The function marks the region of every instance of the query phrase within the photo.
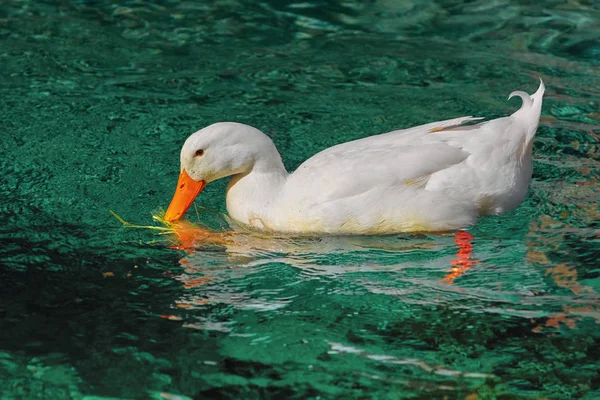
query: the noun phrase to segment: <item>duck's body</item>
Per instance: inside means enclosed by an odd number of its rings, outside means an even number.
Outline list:
[[[287,172],[273,143],[266,135],[252,127],[234,123],[220,123],[212,125],[190,136],[181,152],[182,172],[196,182],[207,182],[228,175],[233,175],[227,191],[227,209],[231,218],[242,225],[261,230],[300,234],[313,233],[344,234],[380,234],[417,231],[445,231],[463,228],[474,223],[480,215],[508,211],[516,207],[525,197],[532,172],[531,147],[539,119],[544,88],[543,83],[532,97],[522,92],[513,93],[523,98],[523,106],[511,116],[468,126],[461,125],[480,118],[464,117],[391,132],[338,145],[322,151],[306,161],[293,174]],[[183,215],[170,207],[166,218],[175,219]],[[199,148],[203,149],[202,156],[193,155]]]

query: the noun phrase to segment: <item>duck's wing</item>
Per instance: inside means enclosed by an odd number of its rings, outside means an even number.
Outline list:
[[[400,191],[404,188],[424,188],[431,174],[462,162],[468,157],[469,153],[461,149],[441,143],[403,145],[389,144],[378,146],[373,145],[365,147],[358,143],[353,146],[349,146],[320,153],[305,162],[291,175],[286,184],[294,188],[298,197],[297,189],[302,190],[312,202],[321,203],[347,197],[359,195],[375,188]]]
[[[321,225],[328,231],[339,233],[360,233],[367,234],[400,231],[436,231],[456,229],[467,226],[475,221],[477,216],[475,207],[468,201],[450,197],[446,193],[426,191],[426,185],[433,174],[463,163],[471,154],[458,146],[452,146],[436,138],[433,133],[447,127],[454,127],[475,119],[470,116],[451,120],[438,122],[349,142],[324,150],[306,161],[288,178],[281,197],[282,218],[295,215],[298,220],[311,225],[312,229]]]
[[[364,148],[360,146],[346,147],[343,152],[331,151],[320,153],[303,164],[289,177],[284,188],[282,199],[286,215],[297,215],[298,219],[310,224],[313,229],[321,225],[333,233],[353,233],[370,234],[403,231],[443,231],[467,226],[476,220],[476,212],[472,203],[449,197],[445,193],[428,191],[425,187],[432,174],[463,162],[470,155],[466,151],[441,143],[426,144],[373,146]]]
[[[448,129],[457,128],[466,123],[482,119],[477,117],[465,116],[385,133],[340,144],[322,151],[304,162],[290,177],[288,184],[296,186],[308,185],[316,190],[310,190],[312,198],[318,201],[323,201],[358,194],[375,186],[402,187],[402,186],[425,187],[428,177],[432,174],[462,162],[469,156],[470,152],[463,149],[461,145],[454,142],[448,144],[434,133]]]

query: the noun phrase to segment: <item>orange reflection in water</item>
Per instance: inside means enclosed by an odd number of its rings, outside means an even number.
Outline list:
[[[468,232],[464,231],[461,231],[456,233],[454,239],[458,249],[456,257],[451,263],[452,267],[449,273],[442,279],[442,283],[453,284],[455,279],[463,275],[467,271],[479,262],[473,260],[472,254],[473,250],[473,244],[474,236]]]
[[[168,247],[179,250],[183,250],[189,255],[196,253],[197,249],[200,244],[209,245],[224,245],[232,243],[231,236],[232,232],[215,232],[185,220],[181,220],[167,225],[175,237],[176,243]],[[211,278],[207,276],[199,277],[195,276],[182,278],[184,289],[191,289],[203,286],[211,282]],[[192,308],[196,305],[202,305],[208,303],[204,300],[199,300],[191,304],[178,302],[176,307],[183,308]],[[182,266],[187,267],[187,270],[196,270],[196,268],[188,268],[189,260],[183,257],[179,262]],[[169,316],[164,318],[174,319]]]
[[[557,251],[564,239],[565,233],[570,227],[566,224],[543,214],[538,220],[531,223],[527,239],[528,252],[526,257],[528,262],[546,267],[546,275],[551,277],[557,286],[568,289],[575,295],[580,296],[596,294],[593,289],[578,282],[578,272],[576,268],[566,263],[561,263],[553,265],[547,254],[550,251]],[[536,333],[540,333],[548,329],[555,331],[563,326],[572,329],[576,327],[576,323],[584,318],[591,318],[600,324],[600,305],[595,299],[591,299],[588,304],[563,305],[563,311],[552,314],[543,322],[532,320],[532,322],[538,324],[531,330]],[[592,218],[598,218],[598,210],[589,211],[589,207],[582,207],[576,211]]]
[[[194,248],[201,243],[206,244],[223,245],[232,243],[228,238],[231,236],[231,233],[225,232],[215,232],[197,225],[185,220],[181,220],[173,223],[169,226],[177,240],[177,244],[170,247],[172,248],[186,251],[190,254],[195,252]]]
[[[215,232],[184,220],[169,225],[178,242],[170,248],[186,251],[189,255],[195,253],[199,244],[230,245],[234,244],[233,236],[233,232]],[[454,240],[458,249],[456,257],[451,263],[452,267],[448,274],[441,281],[447,284],[453,284],[456,278],[461,276],[478,263],[472,257],[474,236],[468,232],[464,231],[460,231],[455,234]],[[203,279],[198,282],[190,282],[189,287],[199,286],[209,282]],[[180,264],[185,265],[188,260],[182,259]]]

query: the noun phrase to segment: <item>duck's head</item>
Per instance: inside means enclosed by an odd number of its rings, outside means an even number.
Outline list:
[[[228,176],[247,173],[251,171],[260,155],[275,149],[271,140],[259,130],[247,125],[228,122],[221,122],[206,127],[188,137],[181,150],[180,158],[181,168],[176,191],[164,217],[165,221],[175,221],[183,216],[197,196],[209,182]]]

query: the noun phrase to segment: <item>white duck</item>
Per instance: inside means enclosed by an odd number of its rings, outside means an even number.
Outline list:
[[[229,215],[237,223],[257,230],[299,234],[383,234],[417,231],[446,231],[464,228],[474,223],[480,215],[501,213],[516,208],[525,197],[532,174],[531,150],[541,111],[544,86],[541,81],[539,88],[532,96],[517,90],[508,97],[518,96],[522,98],[522,107],[511,116],[467,126],[461,125],[481,118],[465,117],[437,122],[369,137],[337,145],[318,153],[306,161],[293,173],[288,173],[275,146],[269,137],[253,127],[237,123],[224,122],[211,125],[191,135],[186,141],[181,151],[181,171],[177,189],[165,216],[167,222],[181,218],[208,182],[232,175],[227,191],[226,204]]]

